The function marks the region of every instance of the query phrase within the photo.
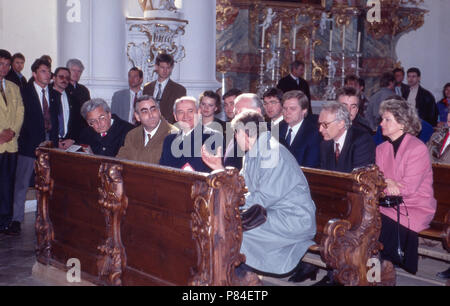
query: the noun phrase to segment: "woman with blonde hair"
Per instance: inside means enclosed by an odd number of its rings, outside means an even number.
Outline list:
[[[401,196],[403,201],[398,207],[379,207],[382,215],[382,225],[380,239],[384,246],[380,256],[400,266],[410,273],[416,273],[418,264],[418,232],[428,228],[436,209],[436,202],[433,192],[433,177],[430,157],[426,145],[415,136],[421,131],[421,124],[415,108],[411,107],[405,100],[391,99],[384,101],[380,106],[381,126],[383,135],[389,139],[376,148],[376,163],[384,174],[387,185],[384,193],[389,196]]]

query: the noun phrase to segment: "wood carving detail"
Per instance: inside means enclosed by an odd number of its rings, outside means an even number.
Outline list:
[[[36,252],[36,257],[39,262],[47,266],[51,258],[51,244],[54,239],[54,231],[49,215],[49,200],[52,194],[54,182],[51,178],[50,173],[49,154],[37,149],[36,152],[37,158],[35,164],[36,182],[35,187],[38,190],[37,195],[37,214],[35,224],[35,228],[37,240],[35,252]]]
[[[349,194],[349,200],[358,201],[362,196],[363,204],[360,223],[352,225],[349,220],[330,220],[324,230],[324,236],[321,243],[322,248],[321,251],[322,258],[334,269],[335,277],[340,283],[351,286],[360,285],[378,285],[378,283],[367,281],[367,274],[369,267],[365,266],[370,258],[378,258],[378,253],[382,248],[382,244],[378,241],[381,227],[381,218],[378,206],[378,200],[384,189],[385,185],[383,177],[377,166],[373,166],[356,170],[352,173],[356,182],[354,186],[355,195]],[[381,266],[381,285],[395,285],[395,272],[392,263],[385,261]]]
[[[237,275],[235,268],[245,261],[245,256],[239,252],[242,241],[242,228],[239,209],[245,202],[245,183],[243,177],[239,176],[238,169],[228,168],[221,171],[214,172],[208,177],[207,184],[194,184],[192,195],[195,201],[195,211],[192,215],[193,225],[193,236],[197,243],[201,256],[198,273],[190,283],[194,285],[204,285],[208,284],[221,286],[236,285],[256,285],[261,284],[256,274],[248,272],[242,275]]]
[[[99,176],[102,185],[98,188],[99,194],[99,203],[105,217],[106,227],[106,239],[104,244],[98,247],[100,254],[97,259],[98,275],[99,279],[109,285],[114,285],[118,286],[122,285],[122,274],[126,266],[127,259],[125,249],[122,243],[121,236],[121,219],[125,216],[128,204],[128,199],[124,192],[123,180],[121,174],[122,166],[117,164],[104,163],[100,165]]]

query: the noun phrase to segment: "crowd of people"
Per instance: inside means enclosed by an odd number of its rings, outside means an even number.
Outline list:
[[[91,99],[89,90],[79,82],[84,69],[82,62],[77,59],[68,60],[66,67],[57,67],[52,73],[51,58],[43,56],[31,64],[32,77],[28,82],[21,72],[26,58],[20,53],[12,55],[6,50],[0,50],[0,232],[20,236],[26,194],[32,179],[36,148],[46,139],[62,150],[75,150],[193,171],[208,172],[228,166],[240,168],[248,189],[245,210],[259,204],[266,210],[267,221],[243,235],[242,251],[247,259],[244,269],[279,275],[292,274],[291,280],[299,282],[316,276],[317,269],[301,261],[316,233],[315,206],[300,166],[350,173],[357,168],[377,163],[387,182],[386,194],[403,196],[399,220],[393,208],[381,208],[382,224],[380,239],[384,246],[380,258],[389,260],[414,274],[418,269],[418,232],[428,227],[436,209],[432,185],[432,162],[450,162],[449,112],[450,84],[444,86],[443,99],[437,103],[432,94],[420,85],[421,71],[411,67],[407,72],[408,85],[403,83],[405,72],[400,68],[383,74],[380,79],[380,89],[368,99],[364,94],[364,80],[355,76],[346,77],[345,86],[338,91],[336,101],[325,102],[318,115],[312,113],[309,84],[303,78],[304,64],[298,60],[291,64],[291,73],[279,81],[278,86],[267,90],[262,97],[233,88],[220,97],[215,91],[205,91],[198,98],[186,96],[186,88],[170,79],[175,62],[169,54],[161,54],[156,58],[155,69],[158,79],[143,86],[143,72],[135,66],[128,71],[129,88],[115,92],[110,105],[102,98]],[[332,275],[328,274],[320,284],[333,284]],[[400,258],[396,251],[399,240],[405,256]],[[393,234],[398,225],[400,229],[400,238]],[[445,278],[450,277],[448,269],[440,274]],[[226,120],[219,119],[219,113],[225,114]]]

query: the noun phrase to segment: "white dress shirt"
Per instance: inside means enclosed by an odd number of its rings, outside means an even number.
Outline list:
[[[64,119],[64,127],[65,135],[63,136],[67,135],[68,129],[68,125],[70,113],[70,109],[67,95],[65,91],[63,91],[61,95],[61,100],[63,113]]]
[[[161,121],[160,119],[160,122],[158,124],[156,128],[155,128],[150,132],[148,132],[145,128],[144,126],[145,139],[144,142],[144,146],[146,146],[148,142],[156,133],[160,125]]]
[[[344,130],[346,131],[339,137],[338,141],[334,141],[334,151],[336,151],[336,143],[340,144],[339,145],[339,149],[341,154],[344,144],[345,144],[345,140],[348,130]]]
[[[39,86],[36,82],[34,82],[34,86],[40,101],[41,109],[43,113],[43,103],[42,90],[43,88]],[[50,106],[50,101],[49,97],[48,86],[47,86],[43,89],[45,89],[45,95],[47,100],[48,106],[49,108]]]
[[[161,84],[161,99],[163,94],[163,93],[166,86],[169,80],[169,78],[168,78],[161,83],[158,81],[156,81],[154,93],[153,97],[156,99],[158,97],[159,91],[159,84]]]
[[[288,145],[290,146],[292,143],[302,124],[303,120],[297,124],[292,127],[289,127],[288,125],[287,133],[289,133],[289,129],[292,129],[290,143]],[[286,138],[288,134],[286,134],[285,137]]]

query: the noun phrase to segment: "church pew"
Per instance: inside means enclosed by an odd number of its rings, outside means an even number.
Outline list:
[[[378,205],[378,200],[385,186],[384,179],[377,166],[372,166],[354,170],[351,174],[303,167],[302,168],[309,185],[312,198],[316,206],[316,213],[317,233],[315,239],[316,244],[309,248],[311,252],[320,252],[322,261],[334,271],[334,279],[344,285],[395,285],[395,271],[393,265],[385,260],[380,267],[380,279],[378,283],[368,280],[367,275],[372,266],[368,261],[373,258],[378,259],[378,253],[382,246],[378,241],[381,225],[381,220]]]
[[[450,164],[435,163],[432,165],[433,171],[433,184],[434,196],[437,201],[437,207],[436,212],[432,221],[430,224],[430,228],[420,232],[419,235],[422,237],[435,240],[440,240],[444,249],[450,252]],[[419,249],[419,253],[434,257],[428,251]]]
[[[79,260],[82,280],[97,285],[256,285],[260,283],[256,274],[250,273],[236,275],[234,269],[245,260],[245,256],[239,253],[242,237],[239,208],[244,202],[245,185],[235,168],[209,174],[194,173],[146,164],[122,161],[112,158],[65,152],[49,148],[39,148],[37,152],[36,171],[36,187],[38,191],[38,212],[36,220],[36,256],[40,271],[46,267],[65,272],[69,270],[66,265],[71,257]]]
[[[244,203],[245,183],[234,168],[209,174],[192,173],[169,168],[119,160],[111,158],[63,152],[55,149],[38,148],[36,166],[38,197],[38,215],[36,221],[37,246],[36,251],[37,260],[41,265],[54,267],[67,272],[66,262],[72,257],[80,260],[83,280],[100,285],[250,285],[259,283],[257,276],[249,272],[243,279],[234,274],[234,268],[245,260],[245,256],[239,253],[242,236],[238,207]],[[372,285],[366,278],[368,260],[376,255],[381,246],[378,242],[380,220],[376,202],[384,184],[377,168],[373,167],[358,170],[350,174],[303,168],[310,185],[311,193],[317,207],[317,224],[316,249],[320,251],[324,262],[335,271],[336,279],[346,285]],[[395,284],[394,269],[383,265],[381,276],[381,284]]]

